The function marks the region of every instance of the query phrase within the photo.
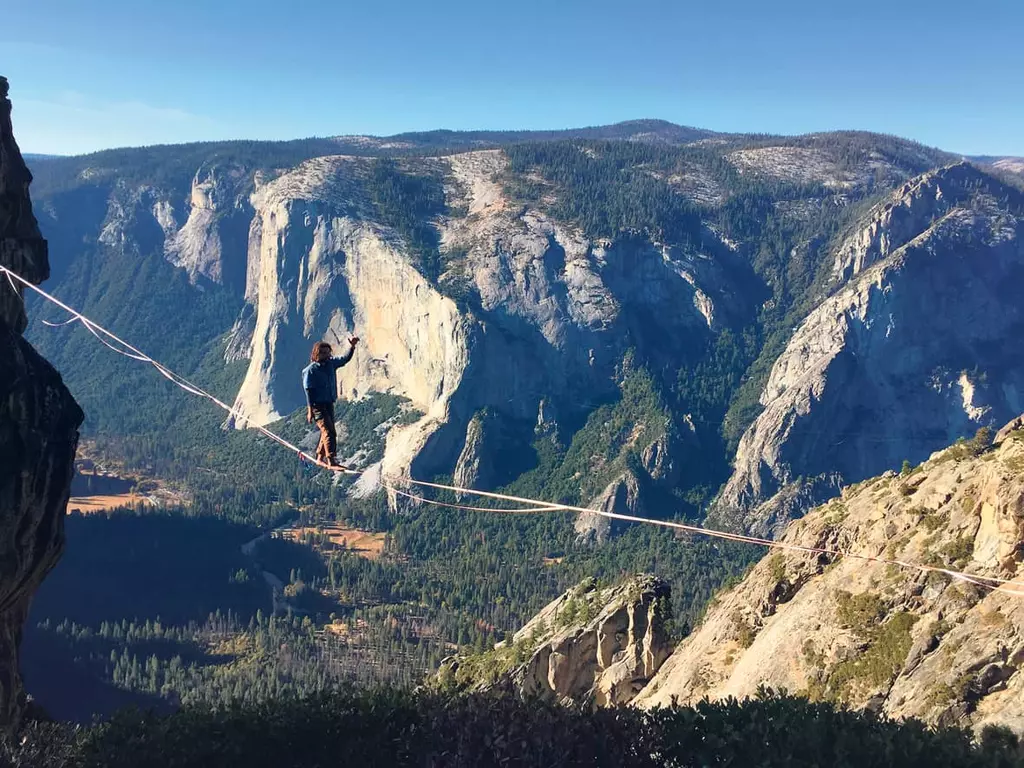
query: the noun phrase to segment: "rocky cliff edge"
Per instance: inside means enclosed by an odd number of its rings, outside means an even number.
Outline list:
[[[23,298],[5,279],[0,278],[0,489],[0,730],[14,729],[24,714],[25,697],[18,669],[18,656],[22,630],[31,599],[43,578],[59,559],[64,543],[63,522],[83,414],[57,373],[21,336],[27,321]],[[7,79],[0,77],[0,263],[37,285],[49,276],[46,242],[42,238],[33,215],[28,190],[31,178],[13,136]]]
[[[835,276],[843,285],[805,318],[774,365],[760,399],[763,410],[739,441],[733,473],[710,511],[710,526],[731,526],[764,535],[778,535],[790,519],[836,495],[840,487],[900,467],[904,459],[916,464],[957,438],[985,426],[995,429],[1024,409],[1024,348],[1017,341],[1024,330],[1024,313],[1018,287],[1024,275],[1024,195],[963,162],[931,172],[909,182],[876,208],[835,252]]]
[[[884,474],[843,490],[841,496],[788,526],[781,541],[951,569],[977,576],[1012,580],[1008,592],[988,590],[937,572],[923,572],[884,563],[793,552],[776,552],[764,558],[738,586],[714,599],[701,626],[683,641],[634,703],[642,707],[753,695],[761,685],[880,711],[894,717],[917,717],[934,724],[954,724],[979,729],[989,724],[1024,730],[1024,582],[1021,577],[1024,542],[1024,419],[1016,419],[1000,430],[991,448],[984,437],[957,443],[917,467]]]

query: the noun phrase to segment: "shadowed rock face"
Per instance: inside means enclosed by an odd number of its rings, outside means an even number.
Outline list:
[[[513,675],[513,682],[523,695],[575,700],[590,699],[595,706],[606,707],[629,703],[654,675],[670,654],[669,639],[664,627],[664,607],[669,595],[668,585],[653,577],[639,577],[608,594],[599,592],[599,602],[607,601],[595,620],[567,626],[539,645],[529,661]],[[557,606],[553,616],[542,618],[537,626],[532,622],[517,633],[517,639],[529,637],[536,627],[546,626],[548,620],[557,625],[557,612],[564,604]],[[570,599],[587,599],[584,595],[570,595]]]
[[[20,336],[27,322],[22,297],[3,279],[0,285],[0,729],[14,729],[24,712],[24,694],[18,669],[18,654],[22,630],[31,599],[41,581],[59,559],[64,543],[63,522],[83,413],[64,385],[59,374]],[[0,77],[0,264],[38,284],[49,276],[46,242],[40,236],[27,190],[32,179],[13,138],[7,80]]]
[[[0,263],[37,284],[49,278],[49,267],[46,241],[41,237],[37,223],[32,211],[28,190],[32,177],[25,164],[13,136],[11,117],[11,104],[7,97],[8,85],[6,78],[0,77]],[[13,290],[4,290],[0,295],[0,317],[14,333],[22,334],[26,325],[26,318],[19,292],[16,297]]]

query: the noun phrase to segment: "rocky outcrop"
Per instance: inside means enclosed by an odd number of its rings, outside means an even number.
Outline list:
[[[651,576],[639,576],[615,587],[600,589],[591,578],[550,603],[508,641],[482,656],[447,659],[442,665],[438,680],[470,689],[510,688],[519,695],[562,701],[589,702],[600,708],[628,703],[658,671],[672,649],[665,628],[670,592],[667,584]]]
[[[866,224],[847,237],[837,250],[834,259],[832,279],[838,283],[844,282],[922,234],[928,224],[958,206],[969,202],[972,197],[982,191],[990,195],[998,194],[996,182],[964,162],[926,174],[909,181],[893,193],[890,199],[876,207],[869,216]]]
[[[1011,341],[1024,333],[1024,306],[1015,287],[1024,276],[1024,200],[1020,194],[962,163],[928,175],[902,188],[839,253],[836,264],[858,273],[805,319],[774,366],[760,399],[764,410],[742,437],[735,457],[735,471],[715,502],[710,521],[762,533],[777,531],[809,505],[834,495],[838,487],[923,458],[960,436],[971,435],[981,426],[997,426],[1024,409],[1024,349]]]
[[[1005,171],[1018,174],[1024,176],[1024,158],[1016,157],[1007,157],[996,160],[991,164],[996,168]]]
[[[25,707],[24,694],[18,669],[19,644],[30,601],[40,582],[59,558],[63,545],[63,524],[82,413],[54,369],[20,337],[27,321],[21,297],[4,278],[0,287],[0,517],[0,730],[15,728]],[[7,80],[0,78],[0,263],[36,284],[48,278],[47,247],[37,228],[28,193],[31,178],[13,138]]]
[[[199,167],[190,183],[178,181],[178,173],[165,174],[148,183],[130,181],[113,173],[97,173],[96,183],[75,192],[69,199],[47,200],[42,213],[44,228],[56,240],[54,269],[56,278],[70,265],[66,261],[81,257],[81,251],[95,241],[106,257],[129,256],[136,260],[156,253],[183,271],[199,292],[213,284],[225,286],[240,298],[247,286],[247,244],[253,213],[249,198],[254,183],[252,171],[241,166],[211,162]]]
[[[994,440],[995,443],[1001,443],[1010,437],[1012,432],[1013,433],[1024,428],[1024,415],[1017,417],[1007,424],[996,433]]]
[[[586,507],[606,513],[636,516],[645,516],[640,478],[632,471],[627,470],[623,475],[609,483],[599,496]],[[628,524],[597,513],[580,512],[574,522],[577,544],[604,544],[614,532]]]
[[[503,458],[508,456],[509,451],[516,449],[517,435],[508,433],[507,425],[487,409],[474,414],[468,425],[464,445],[455,466],[454,479],[455,485],[466,488],[495,488],[514,479],[516,463]]]
[[[252,209],[242,190],[247,189],[249,180],[247,172],[241,167],[213,168],[198,170],[192,183],[188,218],[178,230],[170,202],[162,200],[154,204],[154,214],[165,233],[165,253],[169,261],[185,270],[194,283],[202,279],[222,284],[226,283],[241,291],[246,283],[246,266],[245,254]]]
[[[928,722],[980,727],[993,723],[1024,733],[1024,584],[1021,580],[1021,553],[1024,549],[1024,429],[1003,431],[1001,441],[986,451],[981,443],[959,443],[900,475],[892,472],[845,489],[840,497],[788,526],[782,542],[959,570],[974,576],[1012,580],[1003,592],[987,589],[937,573],[850,558],[784,551],[768,554],[738,586],[715,598],[701,626],[685,639],[634,703],[644,707],[668,704],[674,698],[687,705],[703,698],[748,697],[763,685],[870,708],[895,717],[919,717]]]
[[[832,189],[848,189],[863,185],[872,177],[864,171],[894,171],[893,167],[882,161],[876,161],[873,168],[843,168],[842,162],[825,148],[811,147],[774,147],[770,146],[737,150],[727,157],[741,173],[769,176],[792,183],[803,184],[819,183]]]
[[[254,320],[248,370],[234,405],[258,424],[270,423],[304,403],[297,372],[307,363],[312,342],[321,339],[338,342],[357,331],[362,339],[352,363],[339,371],[339,388],[345,398],[357,398],[372,392],[388,392],[404,396],[425,416],[416,424],[395,428],[389,435],[385,466],[391,471],[403,475],[435,429],[449,421],[449,402],[466,368],[470,328],[452,300],[444,296],[415,268],[392,235],[368,219],[366,193],[360,188],[356,166],[366,162],[350,158],[320,158],[257,188],[252,200],[259,223],[251,228],[250,254],[258,254],[259,266],[251,271]]]

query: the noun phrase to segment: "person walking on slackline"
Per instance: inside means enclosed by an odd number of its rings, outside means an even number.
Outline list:
[[[302,379],[307,401],[307,423],[316,423],[321,433],[316,452],[316,458],[329,466],[340,467],[336,457],[337,441],[334,411],[334,404],[337,398],[336,371],[352,359],[359,337],[353,336],[348,338],[349,351],[341,357],[333,357],[333,349],[329,343],[323,341],[315,342],[311,354],[311,362],[302,372]]]

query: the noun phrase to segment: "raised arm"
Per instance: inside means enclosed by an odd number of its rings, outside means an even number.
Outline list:
[[[349,348],[347,352],[343,355],[332,359],[335,366],[337,368],[344,366],[352,359],[356,346],[360,339],[356,336],[352,336],[348,338]]]

